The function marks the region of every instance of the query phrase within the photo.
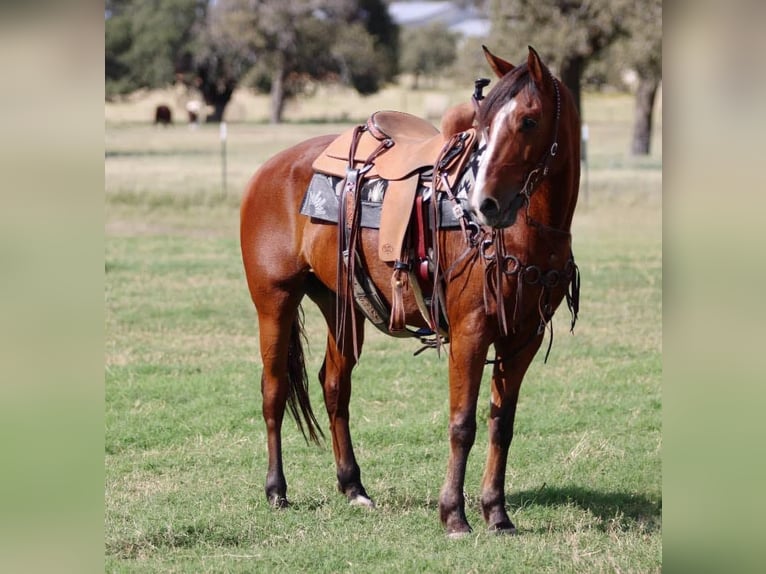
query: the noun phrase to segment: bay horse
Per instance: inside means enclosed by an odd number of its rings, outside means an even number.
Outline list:
[[[526,62],[516,66],[483,48],[488,62],[499,81],[475,107],[476,149],[481,153],[476,176],[463,216],[469,229],[440,230],[434,234],[434,265],[442,269],[443,311],[448,321],[449,417],[449,453],[446,476],[439,498],[439,516],[448,536],[458,537],[472,531],[465,514],[464,483],[468,454],[475,440],[477,401],[484,365],[492,364],[489,446],[481,488],[481,509],[488,529],[512,534],[516,530],[505,508],[505,474],[520,385],[544,338],[555,310],[566,296],[575,325],[579,295],[579,274],[572,255],[570,228],[578,196],[580,163],[580,122],[571,94],[552,74],[531,46]],[[247,184],[241,206],[241,248],[249,291],[257,312],[263,369],[261,383],[263,416],[267,430],[268,464],[264,492],[274,508],[288,505],[281,446],[281,430],[285,411],[288,406],[301,431],[315,441],[322,432],[310,406],[302,346],[302,300],[305,294],[319,307],[328,326],[325,357],[319,373],[337,471],[338,489],[354,504],[375,506],[362,483],[349,428],[351,375],[363,343],[365,318],[358,313],[337,313],[344,300],[336,293],[343,268],[338,262],[339,227],[298,213],[312,174],[312,163],[336,137],[329,135],[310,139],[279,153],[263,164]],[[372,282],[381,288],[391,285],[392,264],[378,258],[378,230],[364,228],[357,249]],[[416,305],[411,289],[402,296],[407,325],[435,330]],[[495,359],[486,360],[492,346]]]

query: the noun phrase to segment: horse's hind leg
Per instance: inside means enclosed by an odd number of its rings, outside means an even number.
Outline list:
[[[355,457],[349,427],[349,406],[351,391],[351,371],[355,363],[353,356],[341,353],[332,334],[328,334],[326,354],[319,376],[323,388],[325,404],[329,417],[339,490],[346,495],[351,503],[371,507],[375,505],[367,494],[361,480],[361,472]]]
[[[295,326],[298,319],[298,310],[301,294],[288,293],[275,290],[262,300],[269,302],[258,307],[260,344],[260,349],[263,366],[261,384],[263,415],[267,430],[268,466],[265,488],[267,498],[273,506],[282,507],[287,505],[287,486],[283,470],[281,438],[281,429],[290,390],[289,369],[290,346],[299,343],[294,340],[298,334]]]
[[[367,494],[361,480],[361,473],[354,454],[349,425],[349,407],[351,392],[351,372],[356,363],[354,356],[351,324],[349,320],[344,331],[343,349],[336,340],[335,315],[336,302],[335,295],[316,281],[308,291],[309,297],[319,306],[328,325],[328,332],[325,358],[319,374],[330,424],[339,490],[346,495],[351,503],[371,507],[375,505]],[[363,341],[363,318],[356,316],[357,347],[360,353]]]

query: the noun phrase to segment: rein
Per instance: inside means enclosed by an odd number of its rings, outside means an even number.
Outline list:
[[[361,265],[358,255],[358,246],[361,224],[361,188],[364,176],[373,166],[373,160],[394,144],[390,139],[383,140],[370,154],[360,168],[354,168],[355,156],[358,143],[362,133],[367,130],[367,126],[356,126],[349,151],[348,166],[344,184],[339,198],[338,223],[339,237],[336,276],[336,294],[339,303],[336,307],[336,337],[342,349],[345,339],[345,326],[348,321],[351,325],[351,335],[355,360],[359,358],[359,335],[357,331],[356,310],[353,302],[357,263]]]

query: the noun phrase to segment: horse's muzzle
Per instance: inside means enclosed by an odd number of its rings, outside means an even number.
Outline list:
[[[509,204],[506,209],[502,209],[500,203],[494,197],[485,197],[479,205],[478,211],[472,210],[473,213],[477,220],[483,225],[494,228],[502,229],[510,226],[515,222],[518,209],[523,204],[523,199],[520,194],[516,194]]]

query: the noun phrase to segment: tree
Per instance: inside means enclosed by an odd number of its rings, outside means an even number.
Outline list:
[[[161,87],[178,80],[199,89],[208,105],[214,107],[208,121],[220,121],[235,89],[243,85],[270,92],[272,98],[271,121],[280,122],[286,100],[300,93],[313,81],[341,80],[363,94],[373,93],[396,74],[398,31],[382,0],[106,0],[106,47],[105,62],[107,94],[124,93],[143,87]]]
[[[302,91],[310,81],[335,78],[347,82],[362,94],[377,92],[381,83],[392,76],[396,65],[391,63],[395,47],[396,30],[381,0],[283,0],[276,2],[249,0],[219,0],[211,7],[203,42],[204,47],[197,56],[198,65],[209,71],[206,82],[226,89],[217,90],[222,104],[229,88],[244,80],[252,87],[271,92],[271,122],[281,122],[285,102]],[[387,45],[382,44],[381,39],[388,41]]]
[[[650,151],[653,117],[656,96],[662,77],[662,0],[651,0],[633,8],[627,25],[630,30],[630,36],[615,46],[615,56],[625,66],[633,69],[638,74],[638,83],[635,96],[636,100],[635,115],[631,151],[632,155],[648,155]]]
[[[589,60],[599,54],[620,38],[627,35],[624,20],[634,4],[634,0],[491,0],[492,29],[490,35],[490,44],[496,53],[522,53],[529,44],[533,45],[547,63],[558,69],[559,76],[572,93],[577,109],[581,113],[581,84],[585,67]]]
[[[204,20],[207,4],[207,0],[107,0],[105,18],[105,78],[107,95],[126,93],[139,88],[150,88],[163,87],[173,82],[177,56],[193,44],[198,25]]]
[[[449,31],[446,25],[442,23],[435,23],[416,28],[408,28],[403,35],[403,46],[400,56],[400,71],[414,74],[414,86],[417,90],[420,76],[431,77],[437,75],[455,62],[457,55],[457,43],[458,35]]]

